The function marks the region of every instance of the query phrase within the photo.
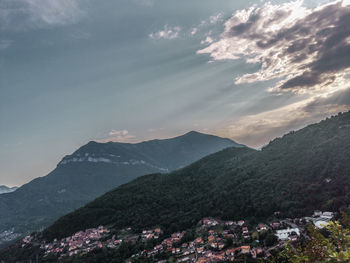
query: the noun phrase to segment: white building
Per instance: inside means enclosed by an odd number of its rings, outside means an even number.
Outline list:
[[[317,210],[315,211],[314,212],[313,217],[318,217],[322,215],[322,211]]]
[[[279,240],[288,240],[289,236],[294,232],[299,236],[300,236],[300,230],[297,228],[287,228],[289,229],[277,230],[276,232],[276,236],[277,236]]]
[[[329,225],[329,221],[327,220],[323,220],[322,219],[315,221],[314,224],[317,228],[321,229],[328,225]]]
[[[329,219],[329,220],[333,218],[334,217],[334,213],[332,212],[323,212],[323,215],[322,213],[321,218]]]

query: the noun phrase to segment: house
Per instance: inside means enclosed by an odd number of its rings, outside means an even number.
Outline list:
[[[195,262],[198,263],[205,263],[210,262],[212,261],[208,258],[204,257],[202,257],[198,258],[199,259]]]
[[[202,224],[208,226],[215,226],[219,224],[218,221],[217,221],[213,219],[210,219],[206,218],[202,220]]]
[[[163,246],[162,245],[158,245],[154,247],[154,250],[162,250],[163,248]]]
[[[242,230],[243,234],[248,234],[249,232],[247,227],[243,227]]]
[[[234,223],[234,221],[233,221],[229,220],[231,221],[226,221],[225,224],[227,226],[232,226]]]
[[[329,220],[325,219],[321,219],[314,221],[314,225],[319,229],[325,228],[324,227],[329,225]]]
[[[158,234],[158,235],[162,233],[162,232],[161,228],[156,228],[155,227],[154,232]]]
[[[267,230],[267,226],[263,223],[259,223],[257,227],[257,231],[259,232],[262,231],[266,231]]]
[[[242,254],[249,254],[250,252],[250,246],[241,246],[241,250]]]
[[[204,242],[202,238],[203,237],[199,237],[195,239],[194,242],[196,244],[203,244]]]
[[[208,233],[210,235],[214,235],[215,233],[215,231],[213,230],[209,230]]]
[[[323,212],[321,216],[321,218],[329,219],[329,220],[333,218],[334,217],[334,213],[332,212]]]
[[[240,226],[243,226],[245,223],[245,221],[243,220],[241,220],[236,223]]]
[[[318,210],[317,210],[315,211],[314,212],[313,217],[320,217],[322,214],[322,212]]]
[[[185,262],[190,260],[190,258],[188,257],[184,257],[177,260],[180,262]]]
[[[225,252],[221,252],[219,253],[213,254],[211,258],[212,258],[213,261],[223,261],[225,256]]]
[[[226,250],[226,255],[234,255],[236,250],[235,248],[231,248]]]
[[[228,239],[234,239],[235,238],[234,234],[224,234],[223,236]]]
[[[286,229],[278,230],[276,232],[276,236],[277,236],[279,240],[287,240],[290,238],[288,237],[295,234],[299,236],[300,236],[300,230],[297,228],[290,228]]]
[[[214,247],[214,249],[218,247],[218,243],[214,242],[210,242],[209,244],[213,249]]]
[[[211,235],[209,236],[208,237],[208,242],[213,242],[215,239],[215,237]]]
[[[197,253],[199,253],[200,254],[204,252],[204,247],[199,247],[196,249]]]
[[[271,227],[274,229],[276,229],[280,227],[280,223],[278,222],[273,222],[272,224],[271,222]]]
[[[172,250],[172,254],[177,254],[181,252],[181,249],[179,248],[173,248]]]
[[[221,242],[219,242],[217,247],[218,247],[219,250],[222,250],[224,248],[225,244]]]
[[[290,241],[294,242],[298,240],[298,235],[292,235],[289,237]]]

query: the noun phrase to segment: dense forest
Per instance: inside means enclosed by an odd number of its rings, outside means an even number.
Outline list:
[[[169,172],[188,165],[202,158],[207,155],[229,147],[245,147],[228,139],[196,132],[190,132],[181,136],[169,139],[148,141],[135,144],[114,142],[104,143],[90,142],[80,148],[71,155],[64,157],[54,170],[46,176],[37,178],[19,188],[14,192],[0,195],[0,233],[12,229],[17,233],[24,234],[30,231],[38,230],[48,226],[60,217],[84,205],[105,193],[144,174]],[[2,242],[0,236],[0,248]]]
[[[244,148],[230,148],[209,156],[185,168],[169,174],[154,174],[141,177],[104,195],[80,209],[63,217],[43,232],[43,237],[48,240],[67,236],[79,230],[100,225],[112,225],[116,228],[131,226],[136,229],[159,225],[170,232],[190,227],[203,217],[212,216],[224,219],[233,219],[248,218],[253,222],[269,216],[275,211],[280,211],[286,216],[298,216],[308,214],[315,209],[336,210],[350,202],[350,111],[312,125],[274,140],[260,151]]]
[[[247,148],[229,148],[206,157],[187,167],[168,174],[153,174],[140,177],[109,192],[85,206],[61,218],[39,235],[40,239],[49,240],[68,236],[80,230],[101,225],[107,225],[115,230],[130,226],[136,231],[155,226],[161,226],[167,234],[192,227],[203,217],[211,216],[223,219],[246,220],[253,224],[269,218],[275,211],[280,211],[283,217],[295,217],[308,215],[317,209],[335,211],[350,204],[350,111],[327,119],[272,141],[260,151]],[[109,262],[121,262],[141,248],[139,244],[124,244],[119,250],[101,250],[80,258],[71,258],[69,262],[99,262],[98,259],[115,259]],[[32,257],[36,252],[31,250],[19,251],[9,249],[5,252],[8,256],[20,253],[26,253]]]

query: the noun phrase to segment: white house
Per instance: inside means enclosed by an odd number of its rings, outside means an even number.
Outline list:
[[[317,228],[321,229],[328,225],[329,223],[329,221],[327,220],[320,219],[316,221],[315,220],[314,224]]]
[[[317,210],[315,211],[314,212],[313,217],[318,217],[322,215],[322,211]]]
[[[300,236],[300,230],[297,228],[287,228],[289,229],[277,230],[276,232],[276,236],[277,236],[279,240],[288,240],[289,236],[294,232],[299,236]]]
[[[330,219],[332,219],[334,217],[334,213],[332,212],[323,212],[323,215],[322,213],[321,218]]]

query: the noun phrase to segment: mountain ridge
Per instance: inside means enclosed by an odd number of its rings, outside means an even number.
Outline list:
[[[157,172],[163,173],[177,169],[187,165],[206,155],[231,146],[243,147],[233,141],[214,136],[197,133],[190,138],[184,135],[164,140],[142,142],[137,144],[119,143],[100,143],[91,141],[70,154],[63,157],[54,170],[44,177],[39,177],[24,185],[12,193],[5,196],[0,195],[0,232],[16,227],[15,232],[23,233],[39,229],[47,225],[60,216],[74,210],[108,191],[141,175]]]
[[[350,202],[350,148],[350,111],[306,127],[298,131],[293,131],[272,141],[260,151],[244,148],[229,148],[206,157],[185,168],[165,175],[155,174],[140,177],[109,192],[76,211],[61,218],[43,232],[45,238],[63,237],[80,230],[101,224],[120,228],[129,226],[139,229],[159,225],[171,231],[184,229],[206,216],[238,219],[242,217],[261,218],[270,215],[275,211],[294,215],[303,214],[317,208],[334,210]]]
[[[9,187],[5,185],[0,185],[0,194],[10,193],[13,192],[19,188],[20,187],[14,186],[16,187]]]

